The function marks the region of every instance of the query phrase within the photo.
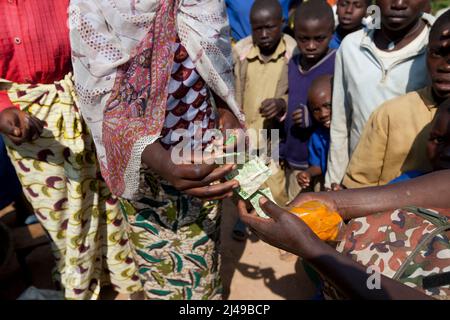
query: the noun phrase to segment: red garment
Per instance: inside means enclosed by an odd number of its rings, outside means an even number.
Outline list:
[[[72,71],[68,23],[68,14],[69,0],[0,0],[0,78],[18,83],[39,84],[49,84],[62,79],[68,73]],[[0,97],[0,111],[12,105]]]

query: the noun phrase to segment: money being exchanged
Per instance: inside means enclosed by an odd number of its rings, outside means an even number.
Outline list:
[[[269,218],[260,207],[259,202],[260,198],[264,196],[274,202],[273,196],[269,188],[267,188],[260,190],[261,186],[265,183],[272,173],[271,169],[265,165],[264,161],[256,157],[242,165],[239,165],[237,169],[230,173],[226,178],[228,180],[236,179],[240,185],[240,189],[237,189],[237,193],[243,200],[249,200],[259,216],[265,218]]]
[[[258,157],[249,158],[248,154],[244,154],[237,152],[223,153],[215,151],[217,155],[215,158],[221,161],[215,163],[225,163],[224,160],[240,159],[245,159],[245,164],[239,164],[236,169],[226,176],[226,180],[237,180],[240,186],[235,192],[244,200],[248,200],[252,205],[259,217],[269,218],[260,207],[259,201],[263,196],[275,202],[272,194],[269,188],[260,189],[263,185],[272,174],[272,170],[266,165],[264,160]],[[226,146],[235,144],[237,140],[236,136],[231,135],[224,144]],[[214,150],[212,146],[207,152],[211,152]]]

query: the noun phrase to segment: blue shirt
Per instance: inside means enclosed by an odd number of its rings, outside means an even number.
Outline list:
[[[293,117],[294,112],[301,108],[305,110],[304,114],[308,114],[306,105],[309,89],[312,83],[318,76],[334,74],[336,50],[331,50],[326,56],[308,71],[304,71],[300,70],[300,53],[291,58],[288,67],[288,82],[289,86],[288,99],[288,108],[286,117],[284,123],[283,139],[280,144],[280,158],[285,160],[293,170],[304,170],[309,167],[308,158],[308,142],[314,130],[310,117],[306,117],[301,125],[294,124]]]
[[[388,184],[395,184],[395,183],[407,181],[423,175],[425,174],[424,172],[417,170],[412,170],[404,173],[398,177],[389,182]]]
[[[340,46],[343,39],[336,30],[333,34],[333,36],[329,44],[329,48],[332,49],[338,49]]]
[[[251,35],[252,31],[250,21],[250,12],[252,7],[255,0],[226,0],[227,11],[233,39],[238,41],[250,35]],[[289,6],[293,0],[279,0],[283,10],[283,16],[286,22],[288,18]]]
[[[308,150],[309,154],[308,161],[310,166],[320,167],[323,175],[325,175],[327,168],[327,164],[328,154],[330,143],[330,129],[320,126],[312,134],[308,143]]]

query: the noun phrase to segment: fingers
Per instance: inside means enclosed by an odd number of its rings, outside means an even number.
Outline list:
[[[30,117],[32,124],[32,125],[35,129],[39,136],[40,135],[41,135],[43,131],[45,124],[45,122],[37,118],[37,117],[32,116]]]
[[[261,106],[260,110],[266,109],[267,108],[274,104],[274,103],[273,99],[268,99],[264,100],[261,104]]]
[[[43,122],[38,119],[37,118],[32,116],[26,115],[24,122],[25,127],[24,128],[24,132],[28,142],[38,138],[41,134],[43,130]]]
[[[250,215],[250,212],[248,212],[246,203],[244,200],[240,199],[239,199],[237,203],[237,205],[239,217],[243,222],[247,221],[247,216]]]
[[[14,143],[19,145],[24,142],[29,142],[39,137],[43,130],[44,126],[44,122],[35,117],[30,115],[23,111],[15,109],[10,109],[6,115],[3,115],[2,126],[2,130],[10,139]]]
[[[298,110],[296,111],[292,114],[292,118],[295,120],[301,120],[303,118],[303,114],[302,110]]]
[[[299,181],[299,185],[303,188],[302,189],[308,188],[310,186],[309,182],[301,181]]]
[[[267,100],[262,103],[262,104],[259,111],[260,111],[261,114],[268,114],[276,110],[276,103],[272,100]]]
[[[339,191],[344,189],[344,187],[340,184],[336,183],[332,183],[331,186],[332,191]]]
[[[298,173],[297,178],[297,180],[300,186],[303,188],[309,187],[310,183],[310,177],[306,172],[302,171],[303,172]]]
[[[264,197],[263,196],[260,200],[260,205],[263,210],[267,215],[275,220],[279,220],[283,215],[288,214],[286,211],[271,201]]]
[[[237,204],[239,216],[242,221],[246,224],[258,234],[264,227],[260,226],[268,223],[269,219],[267,219],[261,218],[256,215],[254,210],[250,212],[247,209],[247,205],[245,201],[240,199]]]
[[[202,198],[203,201],[220,201],[231,198],[233,197],[234,193],[232,190],[231,192],[229,192],[224,195],[217,196],[209,198]]]
[[[26,126],[23,123],[20,116],[16,113],[14,112],[9,114],[4,126],[3,127],[3,131],[14,144],[18,145],[22,144],[25,140],[26,134],[26,130],[24,130]]]
[[[293,121],[298,124],[303,122],[304,114],[303,115],[303,111],[304,110],[300,109],[295,111],[294,112],[292,116]]]
[[[235,168],[235,164],[229,164],[221,167],[217,167],[206,176],[205,176],[200,180],[195,180],[196,174],[192,174],[187,171],[190,169],[185,167],[187,166],[191,167],[195,165],[186,165],[182,170],[188,170],[182,173],[177,172],[176,174],[179,178],[179,180],[173,184],[178,190],[182,191],[190,189],[204,188],[208,188],[210,184],[216,181],[222,180],[224,178]],[[239,183],[233,179],[233,188],[239,187]],[[194,179],[191,178],[194,177]]]
[[[176,166],[176,176],[184,180],[188,180],[197,181],[201,182],[204,179],[216,169],[217,165],[213,164],[207,165],[209,164],[185,164]]]
[[[1,132],[9,136],[16,137],[20,137],[21,135],[20,124],[20,120],[17,114],[13,111],[9,110],[5,110],[2,114],[1,123]]]
[[[205,200],[215,200],[224,199],[228,197],[231,197],[233,192],[234,188],[239,185],[236,180],[232,180],[224,183],[189,189],[184,190],[184,192],[192,196]]]
[[[261,115],[265,118],[269,119],[273,119],[274,118],[281,113],[281,112],[285,107],[285,103],[283,99],[268,99],[263,102],[259,111]]]
[[[212,183],[219,180],[223,179],[236,168],[236,164],[228,164],[222,166],[215,169],[206,177],[202,180],[203,183],[208,184]],[[236,187],[240,186],[237,182]]]
[[[278,109],[276,107],[273,109],[269,109],[271,110],[266,113],[262,114],[263,117],[267,119],[272,119],[276,117],[279,113]]]

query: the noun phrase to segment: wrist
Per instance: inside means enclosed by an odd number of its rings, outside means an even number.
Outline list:
[[[302,241],[298,243],[298,248],[300,249],[298,254],[303,258],[308,261],[319,259],[319,258],[330,254],[330,250],[333,251],[335,250],[325,242],[319,239],[312,231],[313,230],[309,230],[304,234],[306,235]]]
[[[164,149],[158,140],[153,143],[147,146],[142,153],[141,160],[146,166],[154,170],[155,172],[160,173],[162,166],[171,163],[170,159],[167,159],[168,151]]]

